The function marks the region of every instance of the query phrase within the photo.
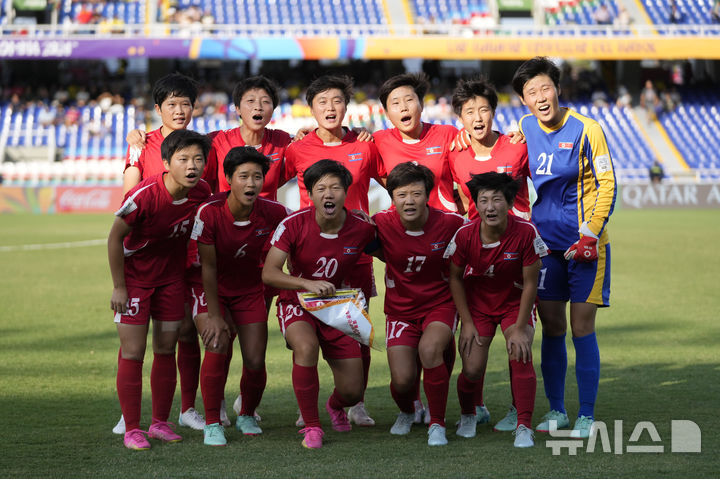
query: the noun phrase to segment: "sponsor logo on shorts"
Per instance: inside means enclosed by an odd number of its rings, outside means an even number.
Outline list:
[[[346,255],[353,255],[358,254],[358,247],[354,246],[347,246],[343,248],[343,254]]]
[[[503,255],[503,259],[506,260],[517,260],[519,257],[519,253],[515,252],[504,252]]]
[[[571,142],[559,142],[558,147],[560,149],[566,149],[571,150],[573,147],[573,143]]]
[[[436,251],[442,250],[445,248],[446,242],[444,241],[439,242],[431,243],[431,251],[435,252]]]
[[[362,153],[350,153],[352,154],[348,154],[348,161],[350,162],[361,161],[363,160]]]
[[[426,148],[426,155],[433,155],[442,154],[442,150],[443,150],[442,146],[434,146]]]

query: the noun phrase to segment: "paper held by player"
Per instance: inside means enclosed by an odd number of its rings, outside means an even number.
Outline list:
[[[311,292],[298,292],[297,295],[302,307],[322,322],[344,333],[362,344],[377,350],[383,350],[382,345],[375,342],[373,325],[365,309],[366,302],[362,291],[358,289],[345,289],[336,291],[335,296],[321,297]]]

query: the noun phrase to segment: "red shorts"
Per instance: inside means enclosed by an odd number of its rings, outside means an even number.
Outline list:
[[[165,285],[152,288],[146,288],[127,284],[128,301],[126,314],[115,313],[114,322],[123,324],[142,325],[148,324],[150,318],[159,321],[180,321],[185,317],[184,305],[182,299],[185,293],[185,282],[181,280]]]
[[[265,304],[265,299],[262,292],[257,292],[248,295],[232,296],[219,296],[220,307],[227,312],[234,323],[239,326],[241,325],[267,321],[267,312]],[[205,293],[203,287],[197,284],[190,284],[188,288],[189,294],[189,303],[191,310],[192,317],[194,318],[200,314],[208,313],[207,303]]]
[[[473,315],[473,322],[480,336],[491,337],[495,335],[497,325],[499,324],[503,332],[509,327],[517,322],[518,314],[518,310],[516,309],[503,314],[493,315],[487,315],[481,314],[477,315]],[[528,323],[534,330],[536,322],[536,311],[534,305],[528,319]]]
[[[454,305],[452,306],[443,306],[435,308],[423,317],[415,319],[399,319],[388,315],[386,318],[386,347],[399,346],[408,346],[417,349],[422,335],[424,331],[431,322],[440,322],[447,325],[454,335],[458,320],[457,311]]]
[[[361,352],[360,343],[338,330],[323,323],[297,304],[282,302],[278,301],[278,317],[280,328],[284,337],[288,327],[292,324],[298,321],[305,321],[313,327],[318,338],[324,359],[338,359],[361,358]]]
[[[354,288],[360,288],[365,296],[365,301],[370,301],[370,298],[377,296],[377,289],[375,289],[375,274],[373,274],[373,265],[371,261],[370,263],[361,264],[357,264],[350,274],[345,277],[345,281],[343,281],[343,288],[346,283]]]

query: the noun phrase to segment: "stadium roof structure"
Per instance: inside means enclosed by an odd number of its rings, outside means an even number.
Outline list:
[[[244,60],[337,59],[395,59],[412,58],[474,60],[520,60],[539,55],[563,58],[607,60],[678,59],[720,59],[720,25],[638,25],[622,27],[586,25],[548,26],[498,26],[475,30],[465,25],[432,25],[432,31],[417,25],[373,25],[370,31],[366,25],[191,25],[144,24],[140,25],[118,25],[111,33],[93,25],[3,25],[0,40],[0,59],[55,59],[74,58],[97,59],[112,57],[124,58],[135,57]]]

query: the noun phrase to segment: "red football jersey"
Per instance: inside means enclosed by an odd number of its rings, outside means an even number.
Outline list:
[[[130,166],[135,166],[140,170],[141,180],[166,172],[165,166],[162,160],[161,149],[161,145],[165,138],[160,128],[147,133],[145,148],[141,150],[129,147],[126,156],[125,170]],[[212,192],[217,191],[216,171],[216,167],[206,160],[206,164],[202,178],[205,179]],[[213,132],[206,135],[212,139],[218,132]]]
[[[377,131],[373,135],[382,159],[380,174],[384,178],[400,163],[411,161],[429,168],[434,174],[435,186],[429,196],[429,205],[440,210],[458,212],[453,193],[454,187],[448,160],[449,146],[459,131],[451,125],[439,125],[423,123],[423,129],[418,141],[409,143],[403,140],[399,131],[395,128]]]
[[[443,257],[445,250],[455,233],[465,222],[464,218],[454,213],[446,212],[430,207],[427,221],[422,232],[406,231],[397,212],[394,208],[382,211],[373,216],[386,265],[385,277],[386,287],[384,312],[394,317],[420,319],[428,312],[441,305],[453,305],[448,283],[448,259]]]
[[[271,240],[271,245],[289,254],[288,269],[292,276],[331,282],[338,288],[361,286],[344,282],[360,259],[365,248],[376,236],[374,226],[348,211],[345,222],[339,233],[331,235],[322,233],[315,219],[315,207],[308,207],[289,216],[279,224]],[[298,304],[297,291],[289,290],[281,290],[279,300],[288,303]]]
[[[148,288],[164,285],[175,281],[182,280],[186,263],[187,245],[191,232],[193,218],[198,206],[210,196],[210,188],[203,179],[188,192],[188,196],[180,200],[173,200],[163,182],[164,173],[142,181],[127,193],[124,203],[115,214],[123,219],[132,229],[123,242],[125,254],[125,277],[126,283]]]
[[[198,209],[192,234],[192,238],[203,244],[215,246],[216,255],[218,294],[222,296],[239,296],[262,291],[261,266],[268,249],[270,236],[279,223],[292,212],[280,203],[264,198],[258,198],[254,204],[249,220],[242,222],[235,221],[227,203],[228,191],[213,196]]]
[[[520,189],[516,195],[513,207],[510,212],[515,215],[526,220],[530,220],[530,211],[529,196],[527,180],[529,173],[527,150],[527,146],[521,143],[515,144],[510,143],[508,136],[501,134],[491,152],[490,157],[484,158],[477,157],[471,147],[460,152],[452,151],[449,156],[449,162],[454,182],[458,184],[469,201],[468,216],[471,220],[478,218],[478,214],[474,202],[466,185],[472,174],[491,172],[506,173],[521,181]]]
[[[315,131],[307,134],[302,140],[293,143],[286,149],[285,166],[285,179],[297,176],[300,193],[300,203],[301,209],[312,205],[304,185],[303,176],[305,170],[320,159],[331,159],[344,165],[352,173],[353,181],[348,191],[345,206],[348,210],[357,209],[369,213],[368,198],[370,178],[381,179],[378,175],[378,166],[380,162],[380,156],[374,142],[358,142],[356,133],[348,131],[340,144],[334,145],[326,145],[318,136]]]
[[[541,257],[546,255],[546,247],[533,224],[509,215],[506,231],[498,242],[491,244],[482,244],[480,229],[481,221],[477,220],[459,229],[449,245],[446,253],[456,265],[464,269],[464,279],[468,306],[472,315],[504,315],[519,308],[523,284],[522,267],[532,265]]]
[[[281,130],[266,129],[258,151],[269,158],[271,162],[269,171],[265,176],[263,189],[259,195],[272,200],[277,200],[277,189],[285,183],[283,177],[285,150],[291,142],[291,138],[289,134]],[[208,158],[208,162],[216,166],[219,191],[228,191],[230,187],[225,177],[223,162],[229,150],[235,147],[246,145],[240,133],[240,128],[235,128],[230,130],[220,131],[214,137],[211,151]]]

